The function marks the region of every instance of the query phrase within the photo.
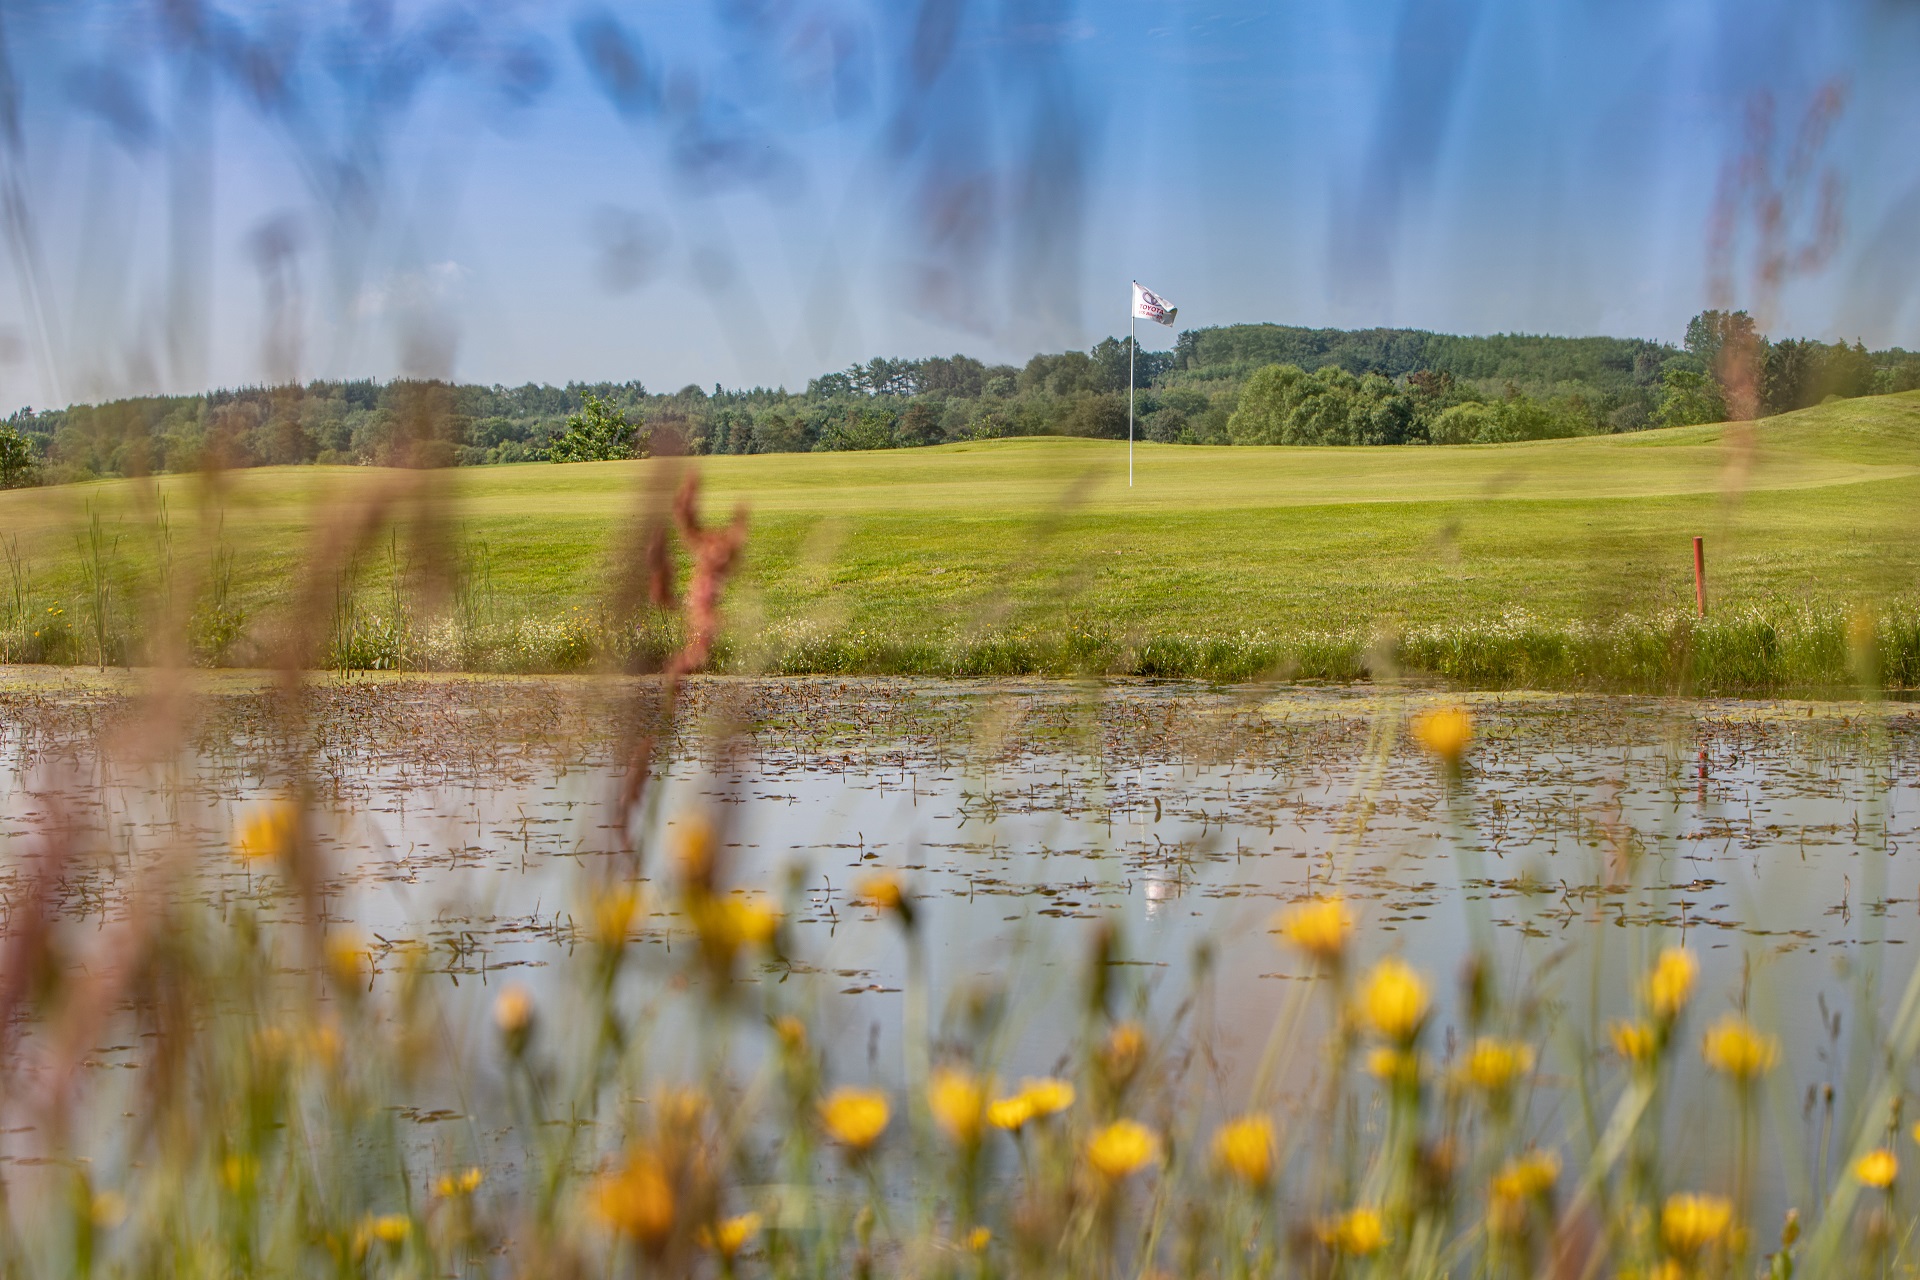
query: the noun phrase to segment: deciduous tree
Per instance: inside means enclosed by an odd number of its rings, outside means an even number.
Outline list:
[[[582,409],[567,418],[565,431],[548,447],[548,458],[557,463],[622,459],[633,457],[637,426],[627,418],[626,413],[589,391],[584,395]]]

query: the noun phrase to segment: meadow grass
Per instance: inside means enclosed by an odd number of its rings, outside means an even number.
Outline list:
[[[1136,486],[1127,489],[1124,444],[1074,439],[1016,439],[897,451],[462,469],[441,474],[427,505],[451,532],[463,590],[455,626],[393,585],[421,552],[399,540],[363,555],[341,616],[365,633],[334,647],[341,664],[556,671],[665,650],[673,641],[608,626],[599,607],[623,558],[621,533],[670,469],[698,466],[709,511],[744,506],[751,528],[722,657],[740,669],[921,674],[1366,675],[1392,664],[1479,684],[1723,689],[1850,685],[1858,674],[1846,636],[1868,617],[1876,630],[1870,664],[1889,679],[1920,668],[1920,654],[1902,647],[1920,565],[1920,393],[1840,402],[1763,422],[1509,445],[1447,448],[1226,448],[1138,445]],[[14,580],[0,595],[5,657],[99,662],[105,633],[108,660],[137,660],[157,563],[169,558],[203,563],[201,597],[225,554],[224,640],[203,657],[244,663],[285,606],[317,525],[383,479],[371,468],[272,468],[201,477],[106,482],[0,494]],[[1691,537],[1707,538],[1710,614],[1704,629],[1692,621]]]

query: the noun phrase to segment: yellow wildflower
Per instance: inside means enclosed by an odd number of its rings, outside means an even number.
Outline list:
[[[1257,1187],[1265,1185],[1271,1175],[1275,1156],[1275,1141],[1273,1124],[1267,1116],[1250,1115],[1225,1123],[1216,1133],[1213,1146],[1215,1157],[1219,1164],[1248,1185]]]
[[[1529,1207],[1537,1201],[1543,1201],[1553,1188],[1560,1172],[1560,1160],[1552,1153],[1531,1151],[1507,1161],[1491,1180],[1488,1195],[1488,1229],[1495,1234],[1513,1236],[1525,1232],[1530,1216]]]
[[[592,1194],[592,1206],[595,1213],[608,1228],[648,1246],[663,1242],[672,1230],[677,1206],[673,1187],[662,1164],[650,1154],[636,1151],[630,1154],[619,1168],[604,1175],[596,1182]]]
[[[1494,1199],[1521,1202],[1542,1196],[1553,1187],[1559,1176],[1561,1165],[1559,1157],[1552,1152],[1530,1151],[1506,1162],[1492,1180],[1491,1193]]]
[[[997,1128],[1009,1131],[1017,1131],[1030,1121],[1034,1115],[1031,1100],[1023,1093],[997,1099],[989,1104],[986,1114],[987,1122]]]
[[[470,1195],[477,1190],[483,1180],[482,1171],[476,1167],[471,1167],[457,1174],[442,1174],[435,1183],[435,1192],[440,1198],[447,1199]]]
[[[928,1088],[929,1105],[940,1128],[954,1141],[963,1145],[970,1145],[978,1141],[986,1117],[987,1095],[982,1083],[970,1072],[960,1068],[942,1068],[934,1072]]]
[[[890,1107],[886,1096],[878,1091],[843,1086],[820,1103],[820,1114],[827,1131],[834,1139],[853,1151],[864,1152],[876,1142],[887,1126],[890,1116]]]
[[[110,1189],[97,1192],[90,1198],[89,1215],[92,1224],[96,1229],[109,1230],[119,1226],[125,1219],[128,1211],[126,1199],[121,1193]]]
[[[349,992],[358,992],[367,968],[371,962],[368,944],[361,934],[350,928],[336,928],[328,933],[324,945],[324,956],[327,970],[339,986]]]
[[[986,1108],[986,1120],[995,1127],[1011,1131],[1018,1130],[1033,1119],[1054,1115],[1071,1108],[1076,1096],[1075,1089],[1070,1082],[1051,1077],[1025,1080],[1019,1093],[993,1100]]]
[[[777,931],[782,918],[780,912],[766,896],[752,896],[742,899],[732,899],[733,913],[733,928],[744,944],[763,945],[771,941]]]
[[[721,964],[729,964],[742,946],[767,944],[777,932],[781,918],[777,909],[763,896],[712,895],[702,892],[688,895],[686,911],[709,956]]]
[[[363,1243],[374,1241],[390,1244],[404,1243],[411,1231],[411,1220],[404,1214],[387,1214],[382,1215],[369,1215],[362,1223],[359,1234]]]
[[[631,885],[615,885],[598,894],[588,907],[589,929],[593,942],[610,949],[616,949],[625,945],[631,934],[636,917],[640,914],[642,901],[638,887]]]
[[[1398,1048],[1382,1046],[1370,1051],[1365,1062],[1368,1074],[1384,1083],[1410,1085],[1418,1082],[1420,1065],[1419,1058],[1415,1053]]]
[[[1134,1121],[1122,1119],[1105,1126],[1094,1133],[1086,1148],[1087,1161],[1103,1176],[1116,1180],[1131,1174],[1157,1158],[1159,1150],[1158,1138],[1150,1129]]]
[[[1075,1089],[1070,1082],[1053,1077],[1023,1079],[1020,1097],[1024,1099],[1034,1117],[1045,1117],[1057,1114],[1071,1108],[1077,1095]]]
[[[323,1064],[332,1065],[338,1061],[343,1047],[342,1037],[336,1024],[330,1021],[310,1028],[303,1038],[303,1046],[313,1059]]]
[[[1892,1184],[1898,1173],[1898,1161],[1893,1152],[1885,1148],[1878,1148],[1867,1153],[1858,1159],[1853,1166],[1854,1176],[1862,1183],[1870,1187],[1884,1189]]]
[[[1473,719],[1468,711],[1458,706],[1433,710],[1420,715],[1413,723],[1413,734],[1424,748],[1439,758],[1450,767],[1457,767],[1463,758],[1473,736]]]
[[[987,1227],[982,1225],[973,1227],[967,1238],[967,1245],[970,1251],[977,1254],[985,1251],[992,1239],[992,1231]]]
[[[249,1154],[234,1152],[223,1157],[221,1172],[221,1181],[229,1191],[240,1195],[251,1191],[257,1179],[259,1170],[258,1161]]]
[[[1101,1062],[1109,1078],[1116,1084],[1124,1084],[1135,1074],[1145,1054],[1146,1038],[1143,1030],[1137,1023],[1127,1021],[1115,1025],[1110,1031],[1101,1050]]]
[[[287,801],[277,801],[255,809],[238,828],[233,843],[234,853],[245,862],[282,856],[290,848],[297,825],[298,809]]]
[[[1725,1239],[1732,1225],[1732,1205],[1725,1197],[1678,1192],[1667,1199],[1661,1214],[1661,1235],[1669,1250],[1679,1255],[1688,1256]]]
[[[1691,952],[1681,947],[1668,947],[1662,951],[1646,984],[1647,1005],[1657,1017],[1667,1021],[1677,1017],[1691,996],[1698,975],[1698,964]]]
[[[1657,1052],[1659,1040],[1655,1030],[1648,1022],[1637,1021],[1614,1021],[1609,1028],[1611,1043],[1616,1053],[1627,1061],[1643,1066],[1652,1062]]]
[[[1527,1044],[1482,1036],[1469,1049],[1463,1068],[1466,1079],[1476,1087],[1488,1093],[1501,1093],[1509,1089],[1517,1079],[1531,1071],[1535,1063],[1535,1051]]]
[[[711,874],[718,837],[715,828],[705,815],[696,813],[683,816],[676,825],[677,829],[672,851],[682,879],[690,883],[706,883]]]
[[[724,1259],[731,1260],[759,1233],[762,1223],[758,1213],[750,1212],[723,1220],[710,1229],[703,1226],[697,1234],[698,1242]]]
[[[1388,958],[1375,965],[1361,993],[1361,1013],[1375,1031],[1386,1037],[1399,1040],[1411,1040],[1417,1033],[1428,1011],[1429,995],[1425,981],[1411,966],[1395,958]]]
[[[511,984],[503,989],[494,1001],[493,1016],[497,1027],[507,1044],[510,1051],[517,1054],[523,1050],[530,1034],[534,1015],[533,997],[523,985]]]
[[[774,1020],[773,1028],[784,1050],[791,1054],[797,1055],[806,1051],[808,1039],[805,1024],[798,1018],[792,1015],[782,1015]]]
[[[1336,964],[1341,958],[1354,930],[1354,920],[1343,899],[1337,896],[1296,903],[1283,910],[1276,918],[1276,927],[1287,942],[1316,961],[1329,965]]]
[[[1378,1210],[1370,1207],[1359,1207],[1339,1216],[1322,1226],[1320,1233],[1323,1242],[1338,1251],[1353,1256],[1367,1256],[1379,1251],[1387,1241],[1384,1220]]]
[[[854,901],[882,909],[899,910],[905,897],[904,881],[898,872],[891,870],[879,870],[861,877],[854,885]]]
[[[1778,1061],[1779,1045],[1775,1038],[1758,1031],[1738,1014],[1728,1013],[1711,1027],[1703,1040],[1703,1055],[1712,1068],[1743,1083],[1769,1072]]]

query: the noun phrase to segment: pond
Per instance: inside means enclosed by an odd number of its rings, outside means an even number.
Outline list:
[[[591,901],[606,884],[636,873],[646,889],[624,1007],[655,1009],[649,1060],[668,1078],[702,1071],[700,1007],[671,1008],[673,953],[698,944],[677,906],[668,851],[690,823],[713,831],[725,891],[778,901],[787,914],[777,949],[742,973],[808,1014],[832,1074],[899,1088],[912,1059],[912,967],[925,963],[924,1017],[935,1046],[964,1036],[983,1001],[1003,1011],[992,1033],[992,1067],[1005,1079],[1065,1071],[1098,954],[1102,999],[1182,1038],[1210,1114],[1229,1114],[1261,1087],[1305,1105],[1327,1060],[1311,1048],[1329,1029],[1308,961],[1280,944],[1273,921],[1285,904],[1338,892],[1356,916],[1358,959],[1399,953],[1432,978],[1438,1003],[1433,1055],[1457,1055],[1467,973],[1501,993],[1516,1031],[1538,1031],[1543,1062],[1525,1124],[1543,1145],[1594,1125],[1577,1088],[1658,947],[1684,943],[1701,961],[1696,1027],[1737,1006],[1783,1042],[1766,1109],[1784,1155],[1760,1193],[1787,1203],[1834,1161],[1831,1105],[1852,1106],[1908,980],[1920,915],[1916,712],[1900,705],[1517,695],[1450,698],[1422,689],[840,680],[696,680],[649,758],[659,784],[632,810],[618,799],[640,731],[659,710],[647,682],[580,678],[316,681],[291,705],[260,679],[209,676],[168,738],[142,679],[15,672],[0,691],[0,810],[10,931],[44,848],[64,839],[77,850],[55,894],[76,968],[96,962],[86,940],[168,900],[298,933],[314,901],[321,928],[362,939],[372,997],[425,972],[445,1013],[436,1050],[461,1069],[421,1074],[391,1098],[421,1150],[456,1147],[510,1169],[524,1154],[504,1115],[505,1069],[487,1009],[508,983],[529,990],[555,1044],[569,1032]],[[312,898],[273,862],[236,859],[233,833],[295,785],[311,797]],[[1727,1115],[1694,1054],[1682,1055],[1662,1145],[1679,1168],[1710,1175]],[[1409,736],[1410,716],[1455,701],[1471,709],[1475,741],[1457,777]],[[149,1046],[119,1031],[84,1056],[90,1084],[145,1069]],[[913,931],[856,888],[877,870],[898,872],[913,898]],[[43,1161],[53,1137],[15,1119],[5,1161]],[[83,1143],[113,1144],[114,1123],[102,1122]],[[744,1071],[764,1048],[731,1046]]]

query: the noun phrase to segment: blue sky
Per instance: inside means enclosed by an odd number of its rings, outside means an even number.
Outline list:
[[[1911,280],[1920,248],[1919,3],[1761,0],[1373,0],[1275,5],[1154,0],[655,0],[641,4],[320,2],[196,5],[189,0],[0,2],[20,127],[1,158],[15,199],[0,276],[0,398],[10,406],[285,378],[419,374],[495,383],[638,377],[652,386],[784,384],[873,355],[969,354],[1012,361],[1124,331],[1128,278],[1138,277],[1180,305],[1182,327],[1243,321],[1678,337],[1689,314],[1715,302],[1752,308],[1770,331],[1920,347]]]

